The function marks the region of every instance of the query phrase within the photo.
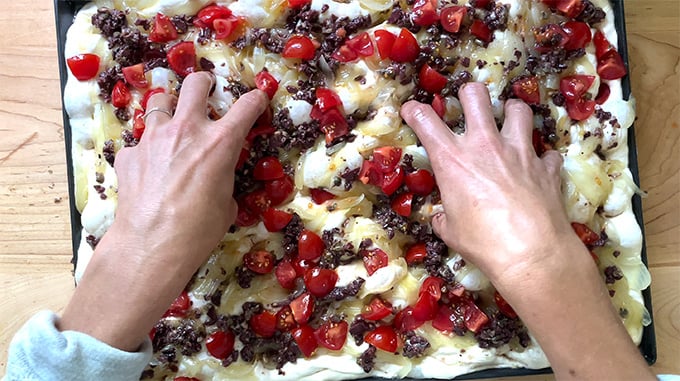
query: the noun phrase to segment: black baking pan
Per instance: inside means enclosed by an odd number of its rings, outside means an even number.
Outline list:
[[[71,24],[76,13],[87,1],[65,0],[54,0],[58,44],[59,66],[61,77],[62,95],[67,79],[67,68],[64,56],[64,49],[67,31]],[[64,127],[64,136],[66,149],[69,192],[71,196],[69,200],[70,209],[73,253],[73,264],[77,262],[77,251],[81,238],[81,231],[82,227],[79,213],[75,205],[71,142],[71,132],[68,116],[64,107],[63,109]],[[551,373],[551,368],[534,370],[522,368],[516,369],[499,368],[480,371],[458,376],[455,380],[463,380],[515,376],[522,376]],[[628,66],[628,57],[623,0],[611,0],[615,17],[615,24],[618,35],[619,52]],[[639,347],[642,354],[650,365],[654,363],[657,357],[655,333],[653,322],[644,328],[641,343]],[[635,183],[639,185],[639,173],[634,128],[632,125],[628,131],[629,165]],[[642,230],[643,242],[641,255],[644,265],[648,265],[644,237],[644,225],[642,215],[642,204],[640,196],[636,194],[632,200],[632,207],[638,223]],[[651,291],[649,287],[642,291],[645,306],[652,316],[652,310]],[[630,77],[626,76],[622,81],[624,98],[628,99],[631,92]],[[363,381],[373,380],[378,381],[382,379],[372,378]]]

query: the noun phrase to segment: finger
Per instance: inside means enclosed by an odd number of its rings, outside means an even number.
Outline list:
[[[230,143],[230,149],[233,149],[236,153],[240,152],[240,148],[248,132],[252,126],[269,104],[269,100],[266,94],[262,91],[256,89],[242,95],[223,117],[215,122],[216,130],[224,136],[229,138]]]
[[[175,96],[163,93],[156,93],[148,101],[146,112],[144,117],[145,127],[152,128],[165,123],[172,119],[173,110],[174,110],[176,102],[176,98]]]
[[[449,222],[445,213],[438,213],[433,216],[431,224],[434,232],[440,239],[444,240],[446,244],[450,247],[454,246],[450,240],[451,236],[449,228]]]
[[[505,104],[505,119],[503,127],[500,134],[512,144],[524,150],[531,148],[531,143],[533,124],[533,113],[531,109],[527,104],[520,100],[514,99],[510,99]]]
[[[184,119],[205,119],[207,115],[208,95],[215,83],[215,79],[214,75],[208,72],[199,72],[188,75],[183,83],[177,107],[176,115]]]
[[[487,87],[481,83],[472,82],[464,85],[459,92],[459,98],[463,109],[466,122],[466,136],[476,137],[485,136],[489,137],[498,135],[498,132],[493,114],[490,97]]]
[[[559,176],[561,170],[563,159],[561,155],[558,151],[553,150],[549,150],[544,153],[541,158],[547,169],[549,174],[552,176]]]
[[[414,131],[423,145],[432,160],[443,155],[442,153],[450,151],[451,145],[455,144],[455,139],[452,133],[435,112],[431,106],[414,101],[410,101],[401,106],[400,114],[405,121]]]

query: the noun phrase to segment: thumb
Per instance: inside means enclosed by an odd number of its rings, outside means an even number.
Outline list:
[[[542,161],[547,168],[548,172],[551,176],[559,176],[563,160],[561,156],[558,151],[553,150],[549,150],[544,153],[541,158]]]
[[[451,242],[451,234],[449,230],[450,226],[448,219],[445,213],[441,212],[434,215],[431,222],[434,233],[441,239],[450,247],[452,247]]]

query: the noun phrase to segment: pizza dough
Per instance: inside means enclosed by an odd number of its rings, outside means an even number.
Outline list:
[[[570,9],[552,10],[541,1],[491,0],[439,2],[437,12],[460,6],[464,14],[457,34],[446,30],[437,16],[433,27],[414,27],[414,22],[426,24],[428,0],[409,5],[387,0],[310,1],[255,0],[219,1],[232,15],[221,14],[235,30],[218,29],[217,24],[193,26],[196,14],[212,2],[207,0],[98,0],[82,7],[68,33],[64,58],[90,53],[102,60],[94,77],[80,80],[70,71],[64,96],[72,132],[76,203],[83,227],[75,278],[79,280],[97,243],[115,218],[117,177],[112,166],[116,151],[135,144],[143,133],[144,93],[157,88],[176,94],[184,75],[167,55],[179,41],[189,42],[196,51],[191,71],[208,69],[217,75],[217,86],[210,99],[210,115],[221,117],[240,94],[256,86],[256,76],[264,71],[279,83],[272,100],[272,119],[250,140],[238,175],[239,225],[230,232],[152,333],[155,354],[142,379],[173,379],[175,375],[201,379],[320,380],[377,377],[447,378],[481,369],[504,367],[544,368],[549,365],[539,346],[500,301],[495,301],[493,287],[482,273],[432,236],[428,221],[438,207],[438,191],[417,195],[410,186],[390,189],[394,171],[431,170],[426,153],[398,113],[401,104],[410,97],[433,104],[454,132],[464,128],[456,89],[468,80],[487,83],[497,118],[501,120],[503,99],[515,96],[530,102],[535,96],[536,148],[554,147],[564,156],[563,179],[564,203],[576,230],[591,249],[626,328],[637,344],[650,318],[642,303],[641,291],[649,286],[650,276],[640,258],[642,236],[631,209],[631,197],[638,190],[628,169],[627,130],[634,120],[634,101],[623,100],[620,80],[612,73],[597,75],[609,53],[596,49],[603,36],[615,52],[617,38],[610,5],[606,0],[585,1],[576,19],[592,23],[588,41],[580,47],[566,21]],[[323,256],[314,260],[338,275],[330,296],[312,296],[316,307],[304,325],[294,315],[293,326],[306,325],[317,331],[344,324],[350,328],[339,351],[320,345],[308,359],[299,352],[304,346],[280,325],[271,339],[253,331],[252,315],[278,314],[305,295],[301,278],[291,291],[280,286],[279,266],[300,271],[298,240],[303,227],[322,238]],[[409,326],[393,314],[418,304],[419,291],[428,276],[444,279],[446,293],[435,307],[439,313],[445,305],[459,321],[448,334],[434,328],[432,319],[400,334],[396,355],[360,342],[377,326]],[[277,189],[292,188],[274,208],[295,216],[282,228],[270,233],[251,203],[255,197],[273,198],[267,184]],[[284,180],[253,180],[252,170],[266,155],[275,155],[287,174]],[[376,323],[356,318],[376,296],[393,307],[393,312]],[[265,251],[275,259],[277,269],[261,276],[244,264],[244,257]],[[146,39],[158,22],[157,13],[165,15],[178,35],[169,41],[152,44]],[[363,168],[375,162],[376,152],[397,153],[397,163],[373,180]],[[290,35],[312,37],[314,59],[299,59],[289,50]],[[418,41],[421,58],[409,59],[407,52],[376,41],[387,32],[407,46],[411,35]],[[571,99],[566,99],[561,80],[571,76],[593,76],[591,85]],[[219,357],[205,343],[224,341],[224,334],[236,336],[234,351]],[[139,89],[119,69],[141,63],[146,89]],[[395,198],[408,193],[413,201],[408,219],[395,214]],[[117,99],[110,94],[121,80],[128,99]],[[428,260],[417,260],[415,246],[421,242]],[[319,99],[342,102],[324,111]],[[334,109],[344,118],[327,128]],[[425,73],[426,67],[446,78],[442,87],[437,74]],[[223,39],[215,39],[215,33],[227,33]],[[538,96],[530,87],[537,80]],[[475,327],[474,318],[486,319]]]

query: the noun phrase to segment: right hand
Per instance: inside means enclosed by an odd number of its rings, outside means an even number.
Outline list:
[[[401,111],[403,117],[416,133],[428,153],[441,193],[444,212],[434,216],[432,224],[435,232],[452,248],[479,267],[497,286],[510,287],[512,273],[525,273],[527,269],[543,268],[538,263],[550,258],[551,248],[566,241],[583,248],[574,235],[561,202],[560,177],[561,156],[555,151],[546,152],[542,158],[537,157],[531,143],[533,117],[531,109],[521,100],[508,100],[505,105],[505,120],[502,130],[498,131],[492,111],[489,95],[485,85],[478,83],[469,83],[458,92],[466,119],[466,132],[461,136],[451,132],[430,106],[413,101],[404,104]]]

